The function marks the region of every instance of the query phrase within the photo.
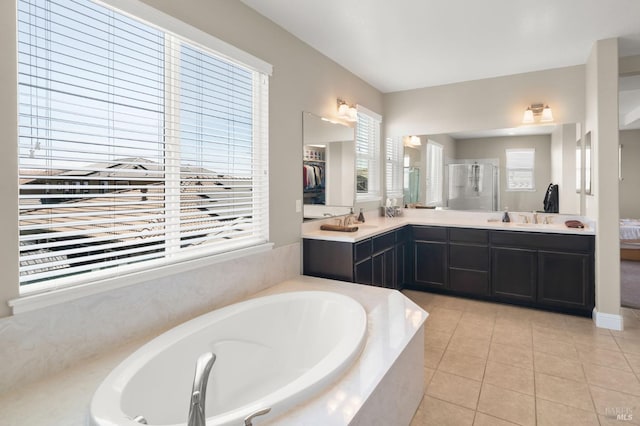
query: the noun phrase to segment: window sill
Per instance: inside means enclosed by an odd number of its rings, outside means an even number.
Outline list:
[[[195,259],[187,260],[150,269],[133,272],[114,277],[94,281],[69,287],[57,288],[37,293],[25,294],[18,298],[7,301],[14,315],[44,308],[50,306],[71,301],[110,290],[128,286],[196,269],[213,264],[231,260],[268,251],[273,248],[273,243],[264,243],[259,245]]]

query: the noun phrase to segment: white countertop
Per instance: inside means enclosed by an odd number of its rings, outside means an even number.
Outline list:
[[[354,243],[370,237],[408,225],[424,225],[498,230],[572,234],[581,235],[595,235],[595,225],[592,221],[584,217],[541,213],[539,217],[550,217],[554,222],[550,224],[523,223],[522,216],[527,216],[531,222],[532,213],[522,212],[510,212],[511,222],[505,223],[501,222],[502,212],[486,212],[436,211],[417,209],[404,209],[402,216],[393,218],[377,216],[373,214],[365,215],[365,224],[356,224],[358,231],[354,232],[326,231],[319,229],[322,223],[335,224],[337,218],[332,218],[320,221],[305,222],[302,227],[302,238]],[[573,219],[580,220],[587,226],[583,229],[567,227],[563,222]]]
[[[324,426],[348,424],[361,406],[373,392],[387,371],[424,323],[428,314],[398,291],[319,278],[302,276],[283,282],[251,296],[256,297],[285,292],[307,290],[318,290],[331,291],[349,296],[361,303],[367,312],[367,341],[363,351],[352,367],[335,383],[331,385],[322,393],[270,423],[275,424],[299,424]],[[88,424],[88,407],[96,388],[111,370],[140,346],[156,336],[151,335],[146,339],[133,342],[47,378],[0,395],[1,424],[9,426],[47,426],[54,425],[79,426]]]

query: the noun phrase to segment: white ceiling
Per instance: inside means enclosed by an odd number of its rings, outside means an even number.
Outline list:
[[[241,0],[246,4],[372,85],[384,93],[568,66],[585,63],[595,41],[612,37],[620,37],[620,55],[625,56],[640,54],[640,0],[396,0]]]

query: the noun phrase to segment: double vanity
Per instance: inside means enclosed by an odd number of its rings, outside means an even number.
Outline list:
[[[364,224],[358,224],[358,231],[346,233],[320,230],[320,224],[313,222],[303,224],[303,274],[389,288],[421,290],[515,304],[587,316],[591,316],[594,305],[594,246],[595,234],[592,223],[583,229],[566,227],[564,221],[575,217],[552,215],[553,223],[502,223],[498,213],[411,210],[406,208],[404,216],[393,218],[369,217]]]

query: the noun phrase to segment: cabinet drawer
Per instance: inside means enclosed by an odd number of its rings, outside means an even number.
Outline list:
[[[462,293],[487,296],[490,295],[489,277],[488,272],[473,271],[450,268],[449,273],[450,286],[451,290],[458,291]]]
[[[371,257],[372,253],[372,239],[367,239],[354,244],[354,262],[357,263],[367,258]]]
[[[489,251],[488,247],[471,245],[451,244],[449,246],[449,257],[450,267],[483,271],[489,271]]]
[[[565,234],[553,234],[533,232],[503,231],[491,231],[491,241],[493,246],[499,246],[534,249],[549,250],[559,250],[587,252],[593,250],[593,237],[589,236]]]
[[[415,226],[412,226],[412,235],[414,240],[431,241],[447,241],[447,228],[443,227],[416,226]]]
[[[386,249],[393,247],[395,244],[395,231],[389,232],[372,238],[373,253],[378,253]]]
[[[449,240],[452,242],[461,242],[482,244],[486,245],[489,239],[487,230],[478,229],[458,228],[449,228]]]

